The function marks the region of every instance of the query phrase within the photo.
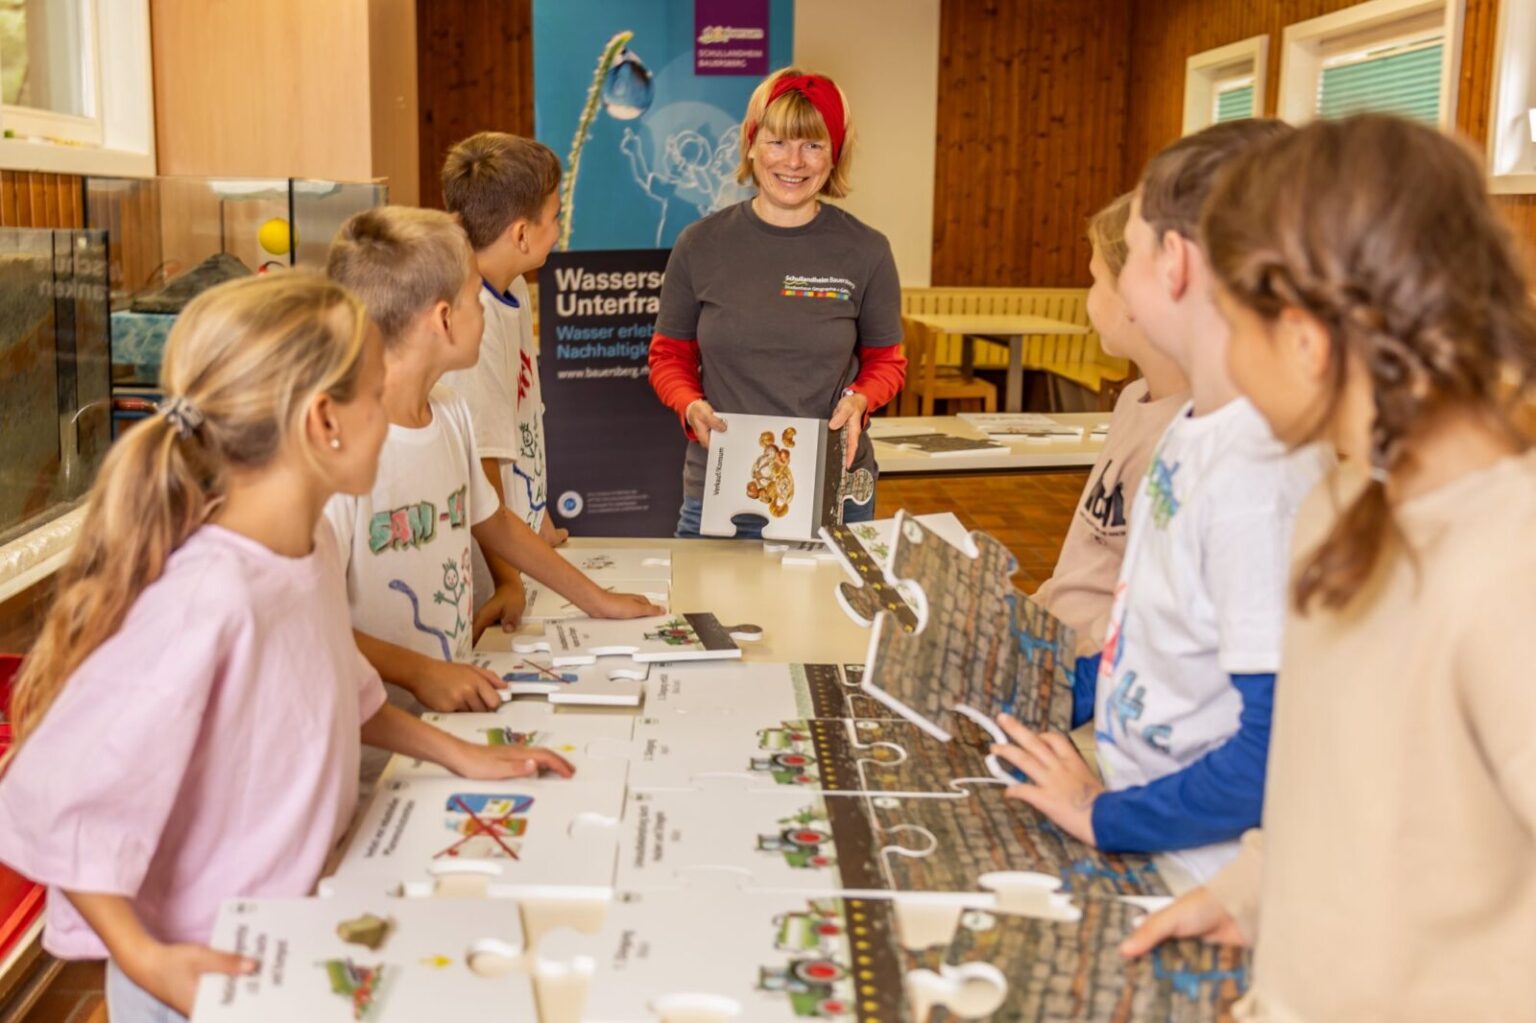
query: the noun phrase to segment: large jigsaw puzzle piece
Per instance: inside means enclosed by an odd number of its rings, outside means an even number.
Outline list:
[[[1065,894],[1166,895],[1167,889],[1151,860],[1102,853],[1068,836],[1030,808],[1003,796],[1002,786],[976,782],[966,798],[946,799],[821,794],[804,790],[744,792],[739,785],[709,786],[692,790],[632,793],[621,828],[618,888],[632,890],[666,890],[686,884],[691,876],[717,871],[734,876],[746,889],[816,893],[872,894],[921,893],[967,904],[999,888],[1000,879],[1021,875],[1040,878]]]
[[[904,964],[893,905],[886,901],[727,891],[627,893],[612,901],[601,929],[591,936],[565,930],[545,936],[539,944],[536,970],[541,983],[580,974],[585,981],[585,1006],[568,1016],[546,1014],[544,1023],[645,1023],[694,1011],[752,1023],[820,1018],[900,1022],[913,1020],[904,995]]]
[[[1019,1023],[1093,1023],[1110,1019],[1127,1023],[1218,1023],[1230,1020],[1232,1007],[1249,985],[1251,954],[1246,950],[1187,939],[1165,942],[1147,956],[1127,961],[1118,954],[1118,945],[1135,929],[1143,910],[1117,899],[1089,898],[1081,901],[1078,920],[1051,920],[978,910],[963,914],[946,959],[946,973],[984,962],[996,968],[1006,978],[1007,990],[993,1018]],[[931,1018],[936,1021],[971,1018],[940,1009]]]
[[[628,776],[628,762],[606,755],[612,744],[629,745],[635,724],[634,713],[626,710],[574,713],[562,712],[545,702],[521,702],[507,705],[492,713],[423,714],[422,720],[458,738],[479,745],[515,747],[544,747],[556,751],[574,766],[576,780],[624,785]],[[393,777],[452,778],[452,772],[430,761],[400,757],[393,766]]]
[[[204,974],[198,986],[192,1019],[201,1023],[313,1023],[336,1020],[366,1020],[375,1023],[414,1023],[434,1019],[532,1019],[536,1010],[531,978],[513,969],[525,946],[518,913],[501,903],[467,900],[394,899],[375,893],[350,893],[315,899],[240,899],[227,901],[220,912],[210,944],[213,948],[248,955],[259,963],[254,973],[241,976]]]
[[[905,720],[856,720],[823,718],[765,720],[739,716],[668,715],[638,718],[627,754],[630,764],[629,784],[633,791],[687,790],[709,777],[741,777],[750,791],[801,789],[829,794],[877,793],[915,797],[960,798],[966,795],[964,781],[989,778],[989,734],[964,721],[957,727],[965,732],[962,741],[941,743]]]
[[[920,627],[908,633],[897,615],[882,611],[875,620],[866,667],[865,690],[941,740],[951,736],[940,722],[945,710],[963,706],[988,719],[1008,711],[1030,727],[1069,731],[1072,712],[1072,670],[1076,640],[1074,632],[1013,587],[1010,578],[1017,563],[1005,546],[985,533],[971,533],[967,550],[958,549],[904,513],[897,514],[898,529],[887,567],[887,578],[898,580],[907,599],[916,603]]]
[[[1167,886],[1150,857],[1104,853],[1070,836],[1028,805],[1006,797],[1001,784],[973,786],[970,798],[958,800],[923,800],[874,797],[867,800],[872,830],[876,835],[890,889],[903,892],[983,891],[987,875],[1019,872],[1059,879],[1061,890],[1074,896],[1167,896]]]
[[[744,793],[738,784],[723,784],[718,787],[631,794],[620,829],[620,853],[616,886],[623,891],[664,891],[687,887],[710,875],[726,877],[746,889],[819,895],[836,893],[871,894],[885,891],[867,818],[857,798],[829,797],[802,791]]]
[[[486,878],[486,891],[497,896],[560,893],[574,897],[606,897],[612,890],[618,821],[623,811],[625,788],[623,780],[590,781],[549,777],[495,781],[423,778],[392,779],[380,785],[334,875],[321,881],[321,893],[350,890],[399,891],[412,896],[432,895],[444,875],[473,875]]]
[[[608,548],[569,545],[556,548],[557,553],[590,578],[602,585],[607,585],[613,580],[646,580],[670,585],[672,575],[671,552],[665,548]]]
[[[650,675],[650,665],[631,661],[614,661],[556,668],[547,657],[510,652],[474,651],[469,662],[497,674],[507,685],[502,694],[505,701],[521,696],[544,696],[551,704],[610,706],[637,706],[643,693],[643,681]]]
[[[549,622],[542,637],[515,637],[512,643],[514,652],[525,654],[549,654],[554,668],[595,663],[599,657],[628,657],[639,663],[739,659],[741,652],[738,641],[753,641],[761,638],[762,630],[754,625],[724,625],[711,613],[688,613],[680,615],[626,620],[586,619]]]
[[[871,626],[882,613],[888,616],[894,626],[908,632],[916,631],[919,623],[918,614],[912,603],[888,577],[880,562],[867,550],[854,531],[854,527],[846,525],[833,525],[822,528],[822,536],[855,581],[840,583],[836,591],[837,600],[845,612],[857,623],[866,627]]]

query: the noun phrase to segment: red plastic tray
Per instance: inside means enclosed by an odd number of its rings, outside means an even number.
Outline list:
[[[4,959],[41,913],[44,906],[45,888],[26,879],[0,863],[0,960]],[[8,712],[12,682],[21,662],[18,656],[0,654],[0,715]],[[9,748],[12,738],[12,730],[8,722],[0,722],[0,755]]]

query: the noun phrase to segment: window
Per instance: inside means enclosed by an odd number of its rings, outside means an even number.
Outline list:
[[[1496,193],[1536,193],[1536,4],[1507,1],[1500,4],[1500,25],[1494,61],[1494,90],[1488,132],[1489,188]]]
[[[1288,26],[1283,36],[1279,115],[1297,124],[1316,117],[1341,117],[1364,112],[1390,112],[1448,128],[1453,121],[1464,0],[1372,0],[1326,16]]]
[[[0,167],[82,174],[145,176],[154,174],[153,104],[150,59],[149,0],[0,0]]]
[[[1264,84],[1267,73],[1268,35],[1263,35],[1194,55],[1187,60],[1186,71],[1184,134],[1190,134],[1214,123],[1262,115],[1264,106]]]
[[[100,109],[96,71],[98,64],[95,27],[95,0],[0,0],[0,96],[6,133],[13,135],[33,135],[77,142],[101,143]]]

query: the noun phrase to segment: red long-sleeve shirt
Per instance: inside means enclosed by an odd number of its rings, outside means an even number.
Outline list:
[[[692,402],[704,398],[699,349],[696,341],[677,339],[654,333],[649,350],[650,383],[661,401],[677,413],[689,438],[695,439],[686,421],[686,410]],[[864,419],[891,400],[900,392],[905,380],[907,361],[899,345],[873,347],[860,345],[857,350],[860,370],[849,388],[865,396],[868,404]]]

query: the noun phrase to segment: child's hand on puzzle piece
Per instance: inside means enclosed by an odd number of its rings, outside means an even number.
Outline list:
[[[1053,732],[1033,732],[1008,714],[1001,714],[996,721],[1013,743],[993,745],[992,752],[1024,773],[1031,780],[1008,788],[1005,794],[1033,806],[1069,834],[1091,846],[1096,846],[1092,822],[1092,806],[1105,787],[1067,736]]]
[[[519,581],[498,586],[489,600],[475,615],[473,626],[473,635],[476,641],[489,626],[499,624],[503,631],[511,632],[518,627],[526,607],[526,592]]]
[[[413,695],[428,709],[439,712],[472,711],[494,711],[502,705],[500,690],[508,685],[492,671],[469,664],[444,662],[434,662],[425,676],[417,680]]]
[[[247,975],[255,972],[259,965],[254,959],[193,944],[162,944],[155,941],[133,956],[133,961],[118,964],[134,983],[184,1016],[190,1017],[201,977],[207,973]]]
[[[1216,944],[1243,945],[1249,944],[1234,919],[1210,890],[1203,886],[1191,890],[1163,909],[1146,917],[1137,928],[1120,946],[1121,956],[1133,958],[1146,954],[1165,940],[1192,937]]]
[[[582,608],[590,617],[609,619],[629,619],[656,616],[666,614],[666,609],[653,603],[647,597],[637,594],[601,591],[590,608]]]
[[[558,753],[543,747],[494,746],[463,742],[447,766],[459,776],[475,780],[497,780],[532,777],[548,772],[563,778],[571,778],[575,768]]]

